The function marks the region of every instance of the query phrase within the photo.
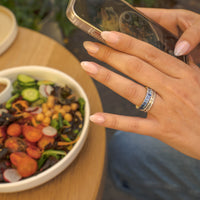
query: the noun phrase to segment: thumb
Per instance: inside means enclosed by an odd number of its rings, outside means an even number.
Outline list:
[[[176,56],[180,56],[185,55],[191,52],[200,42],[200,20],[199,20],[187,29],[185,31],[181,36],[176,44],[175,48],[174,53]]]

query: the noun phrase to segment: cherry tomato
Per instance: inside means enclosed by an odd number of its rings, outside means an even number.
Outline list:
[[[26,151],[30,157],[34,158],[35,159],[39,159],[40,158],[42,153],[40,149],[38,147],[34,146],[29,145],[31,146],[27,147]]]
[[[47,145],[52,144],[54,143],[55,139],[52,137],[47,136],[43,135],[42,137],[38,142],[38,147],[43,150],[44,150]]]
[[[35,142],[39,141],[42,136],[42,134],[41,129],[31,126],[25,125],[23,128],[23,133],[25,138],[30,142]]]
[[[26,142],[22,139],[18,137],[8,137],[10,138],[6,139],[5,143],[5,147],[9,149],[11,153],[12,152],[22,151],[22,152],[26,150],[26,146],[27,146]]]
[[[22,129],[20,125],[16,123],[12,123],[14,124],[10,124],[7,129],[7,134],[10,136],[18,136],[22,133]]]
[[[22,158],[20,162],[18,163],[17,168],[18,173],[23,177],[28,177],[34,174],[37,170],[37,164],[36,160],[35,160],[29,156],[27,155],[26,157]]]
[[[19,163],[20,163],[22,159],[26,157],[28,155],[24,152],[15,152],[10,154],[10,159],[11,163],[17,167]]]

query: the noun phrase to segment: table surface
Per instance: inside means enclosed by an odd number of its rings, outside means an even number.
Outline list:
[[[105,134],[105,130],[104,128],[91,123],[87,140],[83,148],[76,159],[72,163],[71,165],[55,178],[44,184],[35,188],[21,192],[13,193],[0,193],[0,200],[53,200],[57,199],[62,200],[94,200],[100,198],[100,192],[103,174],[104,172],[106,139]],[[102,105],[96,88],[90,77],[81,69],[79,61],[65,48],[53,40],[41,34],[31,30],[23,28],[19,28],[19,32],[17,37],[13,44],[4,54],[0,56],[0,68],[1,70],[12,67],[30,65],[37,65],[46,66],[60,70],[73,77],[77,81],[78,81],[86,92],[90,103],[91,113],[102,111]]]

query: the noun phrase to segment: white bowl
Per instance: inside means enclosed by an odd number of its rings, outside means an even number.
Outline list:
[[[10,10],[3,6],[0,6],[0,55],[6,51],[11,45],[14,41],[17,35],[18,29],[18,28],[15,16],[14,15]]]
[[[46,67],[38,66],[22,66],[0,71],[0,77],[8,77],[11,81],[15,80],[18,74],[23,73],[32,76],[37,79],[43,79],[50,80],[58,84],[67,84],[73,91],[78,97],[82,97],[85,101],[85,111],[84,122],[82,130],[79,139],[70,152],[62,159],[54,165],[46,170],[40,173],[29,178],[24,179],[17,182],[11,183],[0,183],[0,192],[2,193],[17,192],[29,189],[40,185],[48,181],[53,178],[67,168],[72,162],[76,157],[81,150],[87,137],[88,130],[89,124],[89,119],[90,111],[89,102],[86,94],[80,85],[72,78],[66,74],[58,70]]]

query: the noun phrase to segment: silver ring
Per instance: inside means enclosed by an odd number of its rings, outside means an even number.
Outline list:
[[[147,86],[147,90],[146,95],[141,105],[140,106],[136,106],[136,108],[144,112],[146,112],[150,111],[150,110],[154,103],[156,96],[156,92],[152,89],[148,87]]]

